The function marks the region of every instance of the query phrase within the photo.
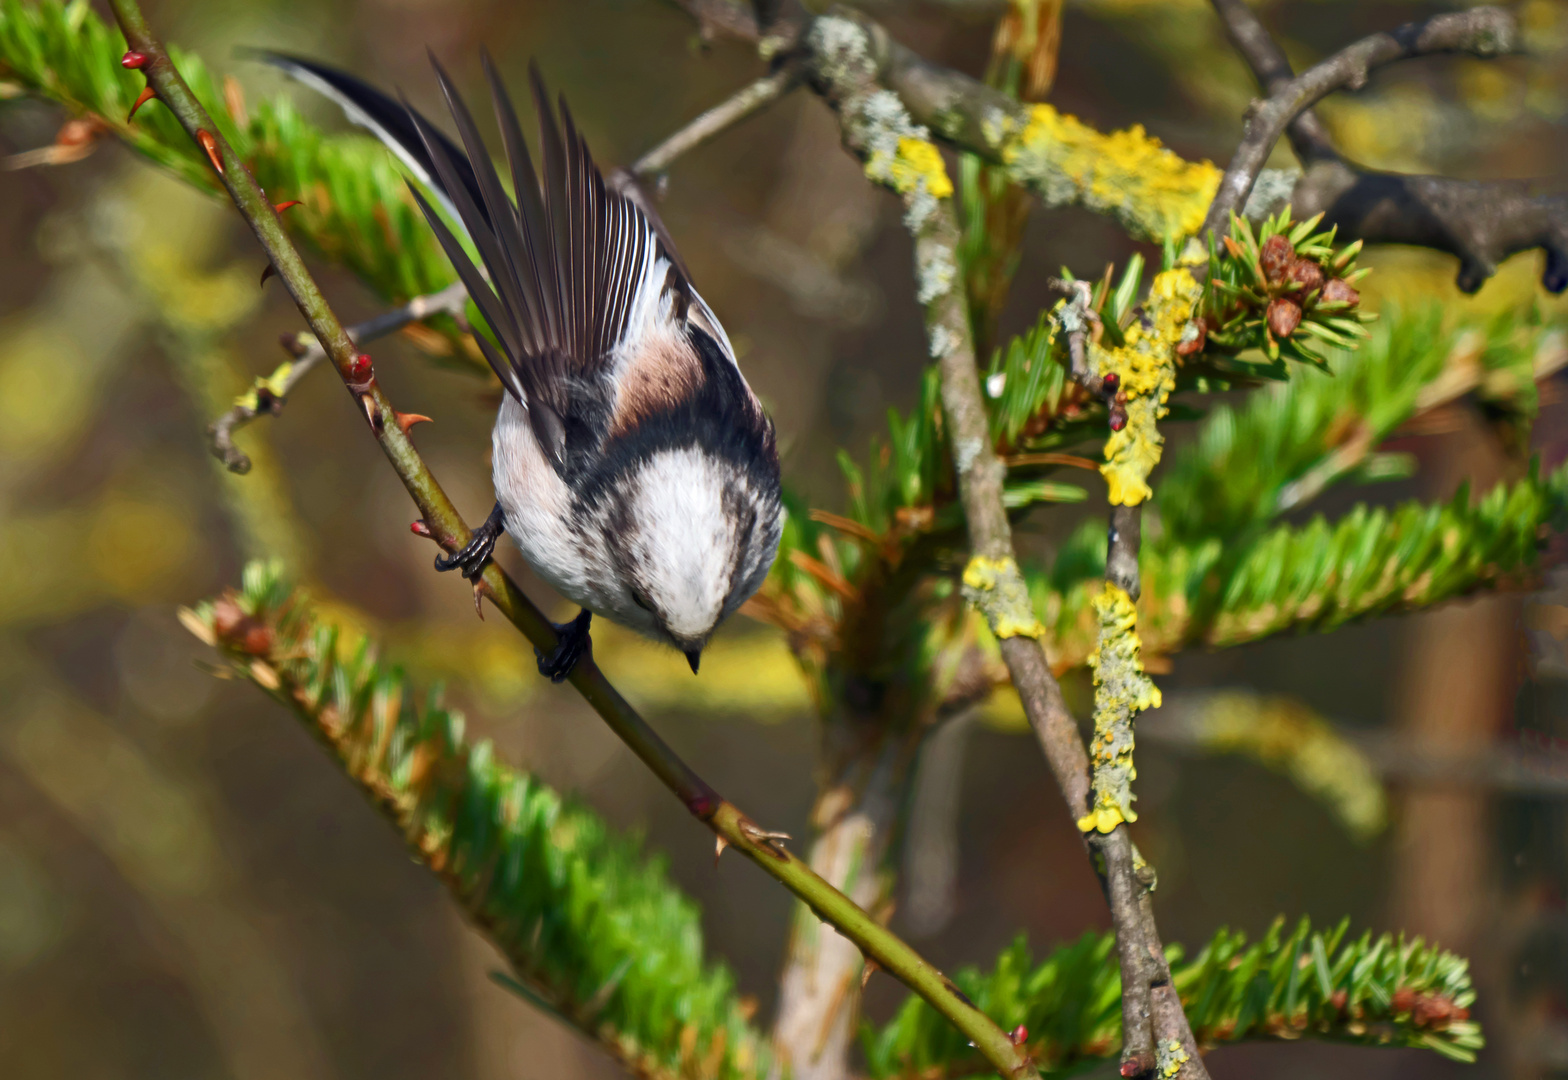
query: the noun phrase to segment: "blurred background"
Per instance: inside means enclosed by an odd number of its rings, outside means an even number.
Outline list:
[[[208,457],[203,427],[281,356],[276,342],[301,321],[277,284],[257,289],[263,258],[237,216],[106,141],[80,162],[0,172],[0,1076],[25,1080],[610,1078],[619,1071],[602,1053],[488,981],[499,960],[295,720],[248,687],[211,678],[174,608],[232,584],[249,554],[279,553],[337,617],[381,636],[421,683],[438,678],[505,756],[646,836],[704,908],[709,943],[769,1016],[791,908],[788,895],[740,859],[713,868],[711,841],[569,690],[545,684],[518,634],[475,618],[466,587],[431,571],[432,546],[407,531],[413,508],[331,377],[314,377],[238,438],[256,468],[234,477]],[[1205,753],[1174,728],[1140,745],[1136,840],[1160,870],[1157,910],[1167,941],[1203,942],[1222,924],[1260,934],[1277,913],[1425,934],[1472,958],[1489,1048],[1468,1070],[1426,1054],[1305,1044],[1223,1047],[1209,1058],[1215,1077],[1568,1077],[1568,576],[1546,575],[1536,592],[1465,602],[1429,614],[1206,655],[1181,655],[1161,681],[1174,708],[1220,688],[1279,695],[1336,723],[1368,771],[1357,817],[1249,758]],[[926,350],[897,203],[865,182],[819,100],[800,92],[674,166],[662,212],[780,430],[789,479],[819,506],[841,505],[836,448],[863,448],[890,405],[911,406]],[[148,0],[153,25],[258,96],[286,89],[275,73],[231,57],[235,45],[268,45],[333,61],[436,112],[427,46],[475,89],[481,44],[517,79],[530,56],[567,95],[601,162],[626,162],[758,73],[742,45],[701,45],[687,16],[660,0]],[[926,837],[956,840],[955,859],[911,869],[893,925],[943,967],[987,962],[1021,929],[1041,948],[1109,923],[1101,897],[1032,738],[977,720],[944,734],[945,772],[922,780]],[[1320,109],[1345,154],[1371,166],[1478,178],[1568,175],[1568,1],[1532,0],[1519,6],[1536,58],[1401,64]],[[805,835],[816,739],[806,692],[778,633],[737,618],[693,681],[681,657],[596,629],[605,668],[700,771],[768,827]],[[1202,0],[1077,0],[1068,4],[1053,103],[1102,129],[1141,124],[1185,156],[1226,161],[1254,86]],[[380,377],[398,403],[436,418],[416,439],[470,521],[489,510],[487,389],[394,338],[375,348]],[[1035,214],[1002,337],[1031,325],[1059,266],[1090,277],[1138,248],[1107,219],[1068,210]],[[1436,297],[1456,316],[1542,304],[1537,253],[1514,260],[1473,299],[1453,289],[1454,260],[1420,251],[1373,251],[1369,304]],[[1417,479],[1355,491],[1354,499],[1446,498],[1463,478],[1495,483],[1507,466],[1482,418],[1456,407],[1434,431],[1399,440],[1423,465]],[[981,73],[999,3],[871,4],[898,38],[937,61]],[[1267,14],[1299,60],[1440,7],[1362,0],[1279,0]],[[0,104],[0,155],[48,145],[65,117],[51,106],[17,99]],[[1546,385],[1535,441],[1548,466],[1568,455],[1561,385]],[[325,292],[348,322],[379,310],[354,279],[316,261]],[[1030,521],[1031,542],[1049,549],[1082,518],[1053,508]],[[903,994],[876,979],[866,1009],[884,1019]],[[333,131],[343,122],[303,89],[288,90]],[[500,557],[542,601],[551,599],[504,544]]]

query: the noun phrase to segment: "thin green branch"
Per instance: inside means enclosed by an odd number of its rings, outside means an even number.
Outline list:
[[[575,667],[569,681],[648,768],[727,844],[764,869],[889,973],[929,1001],[1008,1075],[1033,1075],[1005,1033],[957,992],[949,980],[894,934],[815,873],[698,776],[630,706],[589,658]],[[223,184],[262,245],[367,420],[373,434],[418,507],[430,534],[449,552],[468,543],[472,534],[400,425],[400,417],[377,382],[370,359],[359,355],[287,236],[273,207],[183,80],[159,41],[152,35],[135,0],[112,0],[112,7],[132,48],[147,57],[143,70],[162,103],[172,111],[188,135],[215,158]],[[475,586],[537,647],[548,651],[557,643],[553,626],[500,568],[492,562]]]

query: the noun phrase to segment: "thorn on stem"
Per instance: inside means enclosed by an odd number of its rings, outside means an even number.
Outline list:
[[[280,215],[285,211],[291,208],[302,204],[301,200],[296,199],[285,201],[274,205],[274,211]]]
[[[205,152],[211,164],[220,176],[224,174],[224,170],[216,139],[211,133],[204,130],[198,130],[196,134],[197,141]]]
[[[260,286],[264,287],[267,280],[271,277],[276,276],[276,267],[269,261],[265,266],[260,277]]]
[[[743,817],[739,824],[740,831],[745,838],[754,844],[767,850],[779,859],[787,859],[787,853],[783,847],[781,841],[793,839],[789,833],[764,830]]]
[[[863,992],[870,978],[875,971],[880,969],[880,965],[875,960],[867,959],[862,970],[860,982],[860,988]]]
[[[394,415],[397,426],[406,437],[411,427],[422,422],[433,422],[432,418],[421,414],[404,413],[395,411]]]
[[[360,400],[372,429],[378,434],[384,429],[384,421],[372,398],[367,394],[361,396]]]
[[[157,97],[156,92],[153,87],[149,85],[144,88],[133,104],[127,116],[127,124],[133,119],[139,109],[147,102]]]
[[[717,835],[716,840],[714,864],[717,867],[721,855],[730,842],[723,835]]]
[[[123,56],[121,60],[122,67],[126,69],[140,69],[147,63],[148,57],[143,53],[133,50],[128,50]]]

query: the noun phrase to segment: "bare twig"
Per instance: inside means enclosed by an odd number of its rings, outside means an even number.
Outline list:
[[[1476,290],[1508,255],[1540,246],[1547,253],[1543,284],[1555,293],[1568,285],[1568,197],[1534,193],[1530,183],[1511,181],[1477,182],[1373,172],[1334,157],[1321,127],[1309,118],[1292,128],[1292,139],[1306,167],[1289,198],[1300,217],[1324,211],[1343,237],[1415,245],[1456,254],[1461,262],[1458,284],[1467,291]],[[863,29],[882,84],[896,93],[915,121],[928,126],[936,139],[1008,169],[1010,177],[1053,205],[1080,201],[1121,218],[1120,203],[1094,204],[1092,186],[1077,185],[1056,168],[1047,145],[1019,154],[1019,133],[1029,131],[1030,109],[974,78],[929,62],[896,41],[864,12],[835,8],[833,17],[855,22]],[[749,6],[736,0],[675,0],[709,31],[756,43],[760,35]],[[1230,20],[1231,10],[1245,10],[1243,0],[1232,0],[1221,9],[1241,49],[1264,79],[1289,70],[1246,45],[1263,40],[1253,29]],[[1182,183],[1195,185],[1213,182],[1194,170]],[[1479,17],[1469,12],[1442,18],[1467,20]]]
[[[666,171],[675,159],[760,111],[792,90],[801,79],[799,65],[786,62],[776,71],[755,81],[726,100],[706,111],[642,156],[628,170],[640,180],[652,179]]]
[[[908,986],[957,1027],[1003,1075],[1018,1080],[1033,1080],[1039,1076],[1027,1057],[996,1024],[962,995],[951,981],[882,924],[825,881],[700,777],[620,695],[589,656],[583,658],[568,679],[618,736],[683,804],[726,843],[767,872],[890,974]],[[162,43],[153,36],[135,0],[112,0],[111,6],[130,46],[146,58],[140,67],[157,96],[209,158],[232,199],[258,239],[337,370],[376,439],[421,512],[427,533],[447,551],[455,551],[471,540],[471,532],[409,438],[376,376],[369,357],[361,356],[321,293],[267,198],[175,68]],[[473,585],[539,649],[554,649],[558,636],[547,618],[493,562]]]
[[[1458,286],[1467,293],[1477,290],[1508,255],[1538,247],[1547,252],[1542,283],[1552,293],[1568,288],[1568,197],[1532,192],[1530,183],[1518,181],[1468,181],[1443,177],[1376,172],[1342,159],[1312,109],[1301,112],[1287,127],[1287,134],[1305,171],[1292,196],[1293,208],[1303,218],[1322,212],[1328,225],[1338,226],[1343,234],[1370,241],[1411,244],[1447,252],[1459,257]],[[1211,0],[1231,38],[1266,93],[1273,93],[1295,77],[1287,58],[1245,0]]]
[[[1458,13],[1444,14],[1388,32],[1379,32],[1360,40],[1271,91],[1268,98],[1249,109],[1243,139],[1225,173],[1204,224],[1205,232],[1219,233],[1233,212],[1240,211],[1265,160],[1288,125],[1303,111],[1337,89],[1361,89],[1373,69],[1401,59],[1439,53],[1468,52],[1481,57],[1491,57],[1514,50],[1518,28],[1513,16],[1499,8],[1481,7]]]
[[[275,382],[258,383],[252,392],[211,423],[207,429],[210,452],[232,472],[245,475],[251,468],[251,459],[233,444],[234,432],[260,415],[278,415],[289,394],[327,355],[320,342],[307,332],[291,338],[285,337],[285,346],[295,357]],[[437,314],[447,314],[461,320],[467,295],[460,281],[439,292],[419,297],[398,308],[381,314],[346,330],[349,340],[356,346],[363,345]]]

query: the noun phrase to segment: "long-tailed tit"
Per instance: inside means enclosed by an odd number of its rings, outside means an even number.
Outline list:
[[[606,183],[561,99],[559,121],[536,69],[530,75],[540,129],[541,184],[509,97],[488,57],[483,58],[515,192],[509,199],[463,101],[440,65],[431,59],[460,136],[460,149],[414,110],[345,73],[299,58],[264,52],[260,56],[332,98],[390,147],[474,242],[485,271],[474,266],[448,224],[413,183],[410,188],[495,339],[477,331],[474,338],[506,390],[493,433],[494,509],[466,547],[435,564],[472,578],[482,571],[502,531],[508,532],[538,575],[584,610],[561,627],[558,648],[539,657],[539,671],[558,682],[588,648],[590,615],[598,613],[683,651],[693,671],[713,630],[760,587],[776,555],[783,519],[774,428],[742,375],[724,328],[696,290],[663,225],[633,185]]]

